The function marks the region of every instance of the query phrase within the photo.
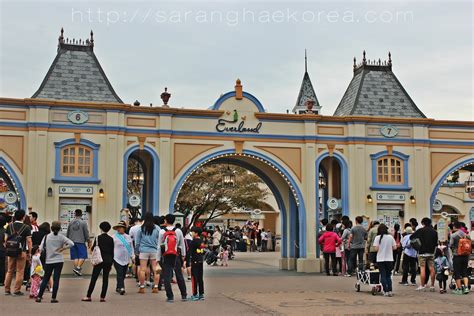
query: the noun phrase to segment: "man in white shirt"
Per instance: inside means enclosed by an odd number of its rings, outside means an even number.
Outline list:
[[[262,227],[261,238],[261,251],[263,252],[267,251],[267,246],[268,238],[267,234],[263,228]]]
[[[165,223],[165,228],[160,231],[158,239],[159,244],[157,261],[160,261],[163,256],[162,275],[168,302],[174,302],[174,295],[171,286],[171,281],[173,273],[173,269],[176,276],[176,280],[181,293],[181,296],[183,301],[187,300],[187,293],[185,281],[182,272],[182,268],[185,256],[186,256],[186,248],[182,231],[174,226],[175,218],[174,214],[167,214],[164,219]],[[176,244],[176,249],[165,249],[170,246],[170,242],[165,246],[166,238],[169,240],[175,238]],[[165,237],[166,233],[167,237]]]
[[[133,271],[136,277],[136,281],[138,282],[138,275],[137,266],[139,266],[139,256],[138,247],[135,247],[135,243],[137,239],[137,236],[140,230],[143,223],[142,219],[137,218],[133,218],[131,222],[133,226],[131,228],[130,226],[129,235],[132,240],[134,249],[135,261],[134,259]],[[149,275],[150,273],[148,268],[145,276],[145,280],[150,280]]]

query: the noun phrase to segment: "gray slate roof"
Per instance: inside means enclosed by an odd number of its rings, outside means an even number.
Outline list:
[[[372,116],[425,118],[426,116],[421,112],[400,83],[391,69],[391,65],[366,65],[360,66],[354,70],[354,75],[333,116]]]
[[[103,70],[93,51],[93,47],[89,46],[60,43],[57,55],[37,92],[31,98],[38,98],[62,100],[102,102],[123,103],[112,87]]]
[[[310,79],[309,75],[307,71],[305,71],[305,72],[300,89],[294,109],[304,107],[302,108],[306,108],[306,101],[311,100],[315,101],[314,107],[319,107],[320,105]]]

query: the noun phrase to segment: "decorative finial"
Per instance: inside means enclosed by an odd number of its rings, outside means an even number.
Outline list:
[[[165,107],[169,107],[168,104],[168,102],[170,98],[171,94],[167,92],[167,87],[165,87],[165,91],[161,94],[161,98],[163,102],[163,106]]]
[[[379,57],[378,64],[379,65],[381,65],[381,59]]]
[[[353,62],[353,68],[355,69],[357,67],[356,64],[356,58],[354,55]]]
[[[140,102],[137,100],[132,104],[135,106],[140,106]]]
[[[239,79],[237,79],[234,87],[235,95],[235,99],[238,100],[242,100],[243,98],[243,88],[241,84],[241,80]]]
[[[391,53],[389,50],[388,55],[389,59],[388,60],[389,65],[391,65],[392,64]]]
[[[88,44],[92,47],[94,47],[94,45],[93,32],[91,29],[90,36],[90,44]]]
[[[363,54],[363,64],[365,65],[367,63],[366,56],[366,52],[364,49]]]
[[[305,74],[307,71],[307,51],[305,48]]]
[[[64,30],[62,26],[60,33],[60,37],[59,35],[58,42],[60,43],[64,43],[64,38],[63,36]]]

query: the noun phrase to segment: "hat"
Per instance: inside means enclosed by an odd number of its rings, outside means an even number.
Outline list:
[[[121,227],[126,229],[127,227],[126,223],[124,221],[120,221],[119,223],[113,226],[113,229],[116,230]]]
[[[413,231],[412,227],[408,226],[405,230],[405,233],[410,234],[414,233],[413,232]]]

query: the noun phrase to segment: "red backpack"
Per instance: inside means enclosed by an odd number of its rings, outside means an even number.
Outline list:
[[[175,257],[178,253],[177,248],[177,243],[176,228],[172,229],[174,230],[169,230],[165,229],[165,232],[163,236],[163,248],[162,248],[164,257],[165,256],[170,255],[175,255]]]
[[[458,242],[457,255],[460,256],[468,256],[471,254],[472,248],[472,244],[470,239],[469,239],[466,234],[465,236],[460,238]]]

